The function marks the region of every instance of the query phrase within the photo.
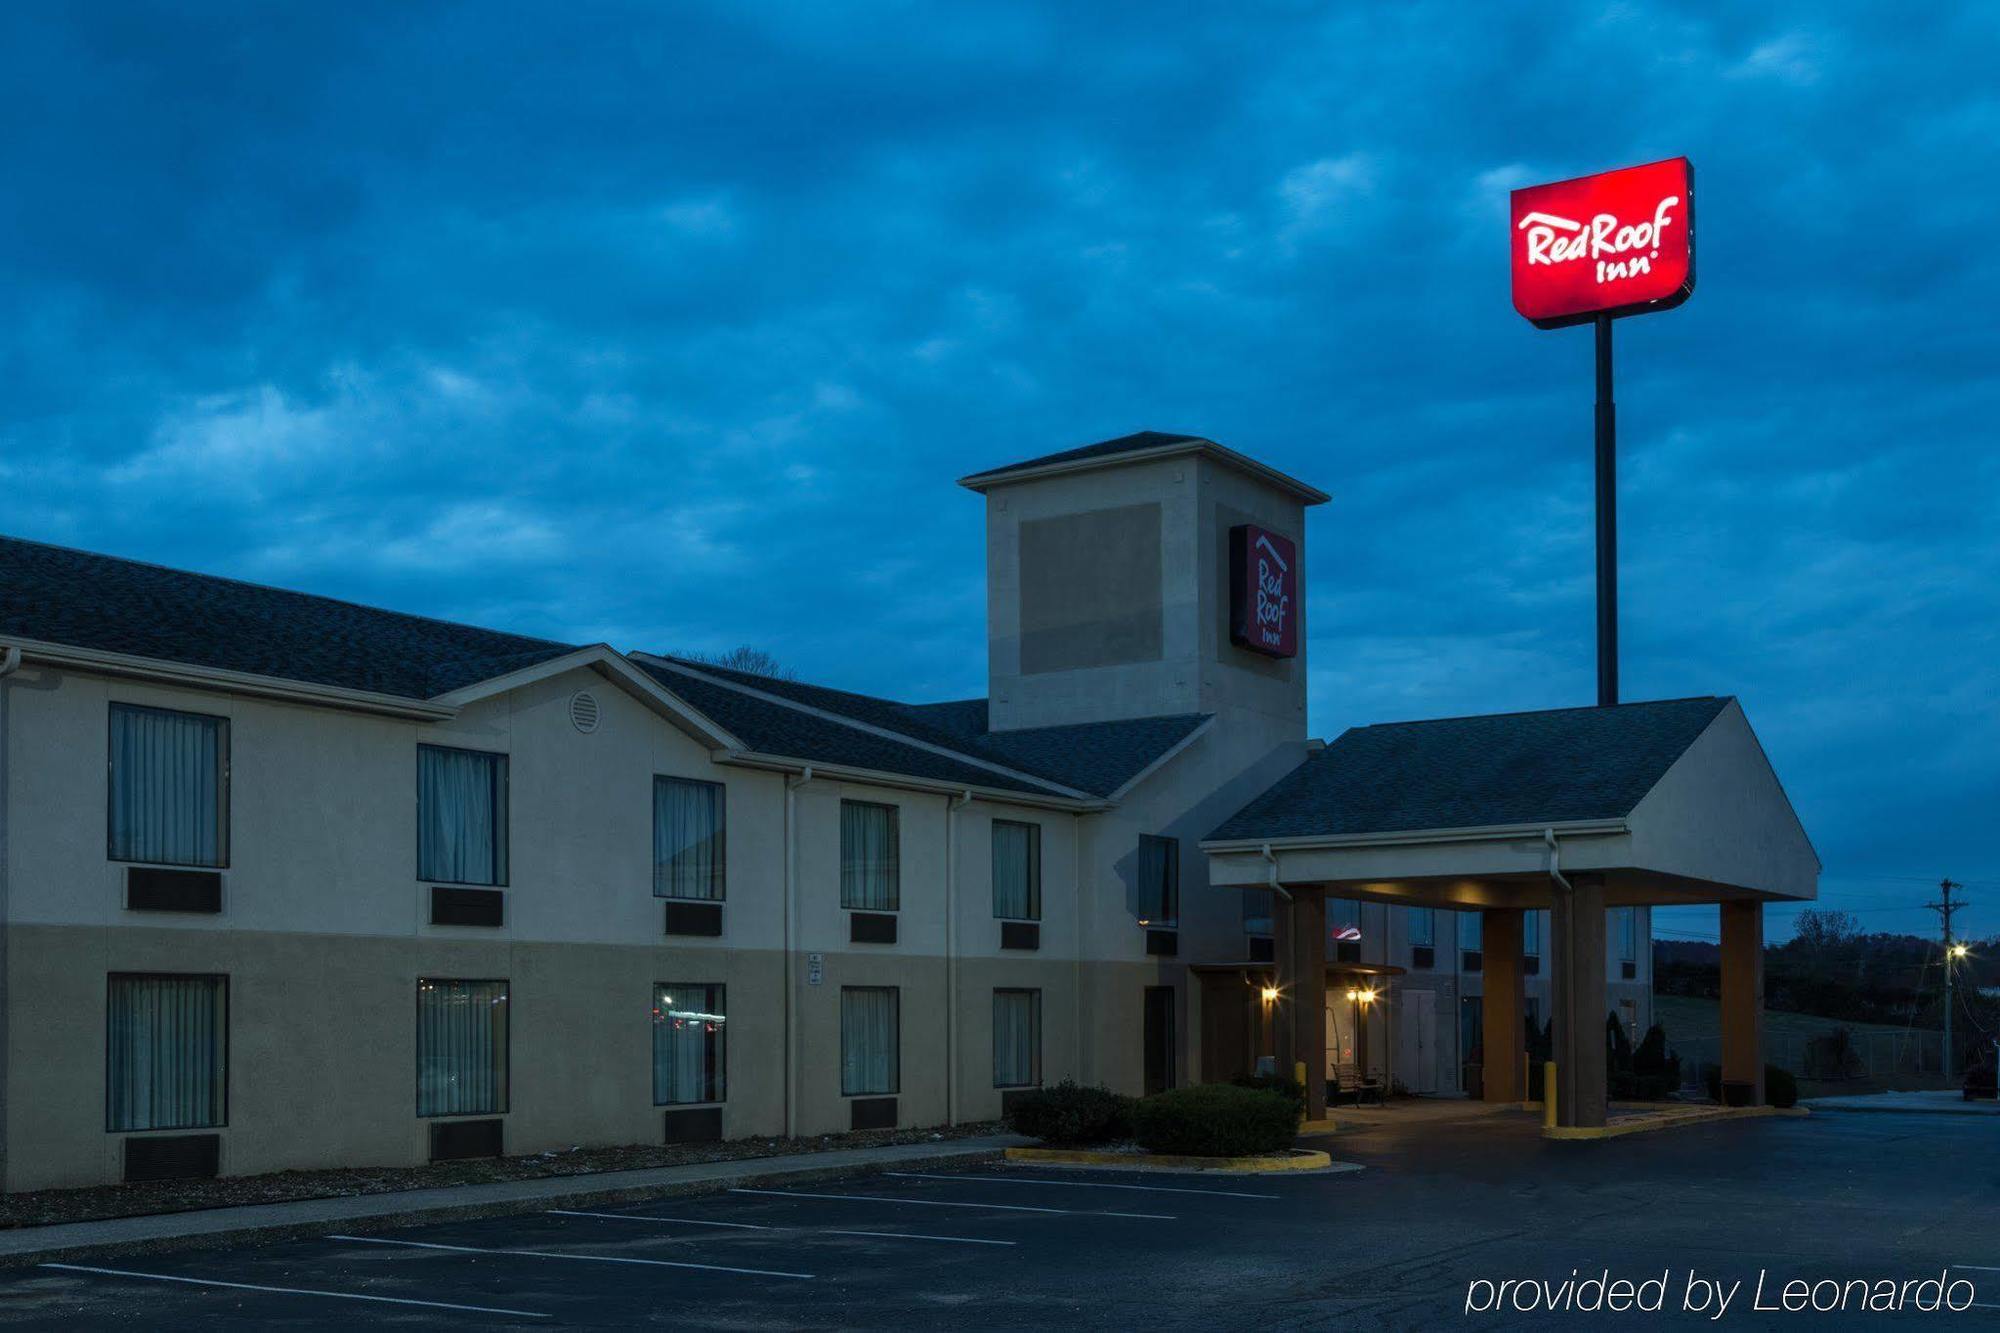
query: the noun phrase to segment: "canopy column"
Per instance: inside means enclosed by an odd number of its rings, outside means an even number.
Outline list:
[[[1720,904],[1720,963],[1721,1089],[1725,1105],[1763,1105],[1765,1099],[1763,1041],[1764,977],[1763,964],[1763,904],[1758,901],[1725,901]]]
[[[1526,1097],[1526,1088],[1521,1086],[1524,1045],[1523,910],[1516,908],[1489,908],[1482,911],[1481,934],[1482,958],[1483,1100],[1494,1103],[1519,1102]]]
[[[1296,1063],[1304,1065],[1307,1119],[1322,1119],[1326,1111],[1325,1064],[1326,907],[1324,887],[1304,886],[1289,888],[1290,902],[1280,898],[1274,905],[1274,957],[1278,995],[1273,1011],[1279,1074],[1290,1076]]]
[[[1606,991],[1606,918],[1603,876],[1577,874],[1567,887],[1559,881],[1552,886],[1551,930],[1554,966],[1551,981],[1553,1058],[1557,1068],[1557,1125],[1601,1128],[1607,1121]]]

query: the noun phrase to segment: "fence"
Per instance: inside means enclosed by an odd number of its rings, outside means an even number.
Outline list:
[[[1897,1080],[1935,1079],[1942,1075],[1943,1033],[1932,1030],[1859,1030],[1835,1027],[1816,1033],[1766,1031],[1764,1041],[1766,1062],[1787,1070],[1802,1079],[1826,1082],[1891,1083]],[[1705,1087],[1707,1071],[1721,1062],[1721,1040],[1719,1036],[1673,1039],[1668,1048],[1680,1058],[1683,1089],[1697,1092]]]

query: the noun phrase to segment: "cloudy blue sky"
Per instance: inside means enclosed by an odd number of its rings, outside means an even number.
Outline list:
[[[1775,5],[791,5],[9,6],[0,24],[0,531],[552,636],[687,650],[763,644],[813,680],[922,700],[984,692],[981,505],[951,482],[971,470],[1143,427],[1204,433],[1333,491],[1309,530],[1313,727],[1591,701],[1589,334],[1534,332],[1508,306],[1504,201],[1511,186],[1686,152],[1699,171],[1700,290],[1681,311],[1620,325],[1626,697],[1740,694],[1823,853],[1827,897],[1878,929],[1930,929],[1924,884],[1947,872],[1974,885],[1973,930],[2000,932],[1999,389],[1995,7]]]

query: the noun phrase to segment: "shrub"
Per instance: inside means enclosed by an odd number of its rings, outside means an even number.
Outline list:
[[[1249,1075],[1232,1080],[1233,1086],[1277,1093],[1294,1104],[1299,1118],[1303,1120],[1306,1107],[1306,1091],[1303,1085],[1291,1078],[1277,1075]]]
[[[1242,1156],[1288,1150],[1297,1135],[1299,1120],[1296,1104],[1279,1092],[1216,1084],[1167,1091],[1140,1101],[1132,1114],[1134,1137],[1144,1148],[1156,1153],[1197,1156]]]
[[[1796,1078],[1791,1072],[1776,1066],[1766,1064],[1764,1072],[1766,1087],[1766,1101],[1769,1106],[1782,1108],[1795,1106],[1798,1100],[1798,1090]]]
[[[1132,1100],[1102,1087],[1084,1087],[1067,1080],[1052,1087],[1030,1090],[1013,1097],[1006,1118],[1011,1130],[1055,1146],[1088,1146],[1130,1138],[1132,1126]]]

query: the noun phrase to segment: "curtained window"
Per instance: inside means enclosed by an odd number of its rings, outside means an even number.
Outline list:
[[[507,883],[508,768],[505,754],[422,745],[418,747],[419,878],[435,882],[499,886]]]
[[[993,1053],[994,1087],[999,1088],[1038,1086],[1041,1082],[1041,991],[1026,989],[996,989],[993,993]]]
[[[725,788],[723,784],[659,776],[654,781],[654,897],[721,901],[725,895]]]
[[[419,1117],[505,1113],[508,1108],[509,1063],[508,984],[505,980],[457,980],[425,978],[418,982],[417,1096]]]
[[[1038,921],[1041,917],[1041,853],[1039,825],[1009,821],[995,820],[992,825],[992,888],[994,917],[1004,919]]]
[[[106,1127],[110,1132],[215,1127],[226,1123],[227,977],[218,975],[157,975],[111,974],[108,980],[106,1085]]]
[[[841,994],[842,1094],[893,1094],[899,1092],[899,990],[895,988],[845,987]]]
[[[891,911],[900,910],[898,807],[854,801],[841,802],[841,907],[867,911]]]
[[[1172,927],[1178,924],[1179,859],[1177,839],[1142,834],[1139,841],[1137,915],[1142,926]]]
[[[1636,909],[1628,906],[1615,909],[1617,918],[1616,925],[1620,951],[1619,958],[1623,961],[1635,961],[1637,956],[1636,947]]]
[[[1252,889],[1243,889],[1241,899],[1242,928],[1246,935],[1269,936],[1274,933],[1273,913],[1275,894],[1269,889]]]
[[[108,853],[110,860],[221,868],[227,864],[228,721],[223,718],[113,703],[110,710]]]
[[[1481,912],[1475,910],[1457,912],[1459,940],[1461,949],[1476,951],[1482,949],[1483,919]]]
[[[1407,927],[1410,944],[1414,947],[1433,947],[1435,943],[1435,910],[1430,908],[1413,907],[1407,909]]]
[[[1541,955],[1542,924],[1543,912],[1530,910],[1523,913],[1523,956],[1537,956]]]
[[[653,1080],[655,1105],[714,1103],[725,1100],[725,988],[720,985],[687,985],[664,983],[655,986],[653,1010]]]

